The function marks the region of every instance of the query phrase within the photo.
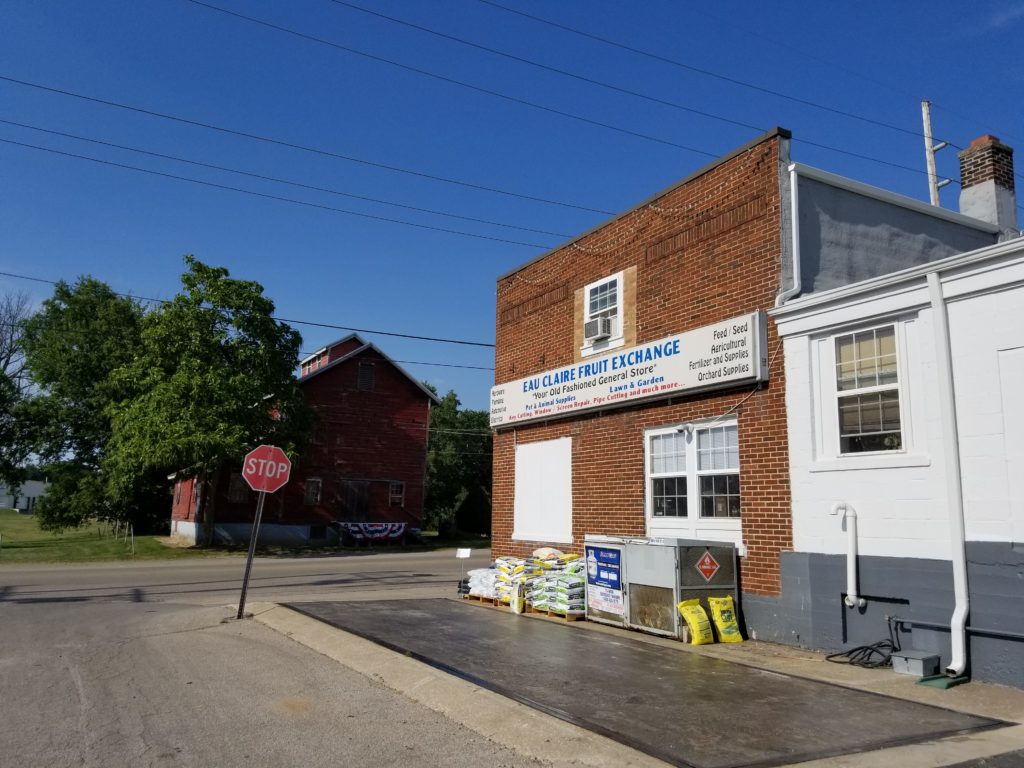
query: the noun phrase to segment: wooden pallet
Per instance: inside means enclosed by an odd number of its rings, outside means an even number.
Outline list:
[[[500,598],[492,598],[469,594],[465,594],[462,599],[486,605],[504,607],[508,607],[508,603],[504,603]]]
[[[585,614],[563,614],[547,609],[540,609],[528,604],[525,610],[526,613],[534,615],[543,616],[565,622],[571,622],[585,620]]]

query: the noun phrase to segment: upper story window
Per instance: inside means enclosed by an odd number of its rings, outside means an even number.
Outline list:
[[[360,362],[358,366],[357,379],[357,389],[360,391],[374,391],[375,387],[375,367],[374,363]]]
[[[624,290],[623,271],[587,285],[584,290],[584,310],[583,314],[584,332],[582,355],[596,354],[623,345],[624,314],[623,309]]]
[[[838,420],[839,450],[841,454],[899,450],[903,448],[896,335],[895,326],[887,326],[835,337],[836,405]]]

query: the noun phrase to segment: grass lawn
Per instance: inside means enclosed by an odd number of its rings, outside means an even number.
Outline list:
[[[47,562],[83,562],[88,561],[172,559],[208,555],[206,550],[166,546],[155,536],[135,536],[135,555],[131,551],[131,539],[126,543],[121,536],[115,539],[109,526],[94,523],[58,535],[40,531],[35,516],[23,515],[12,509],[0,509],[0,566],[6,563]]]

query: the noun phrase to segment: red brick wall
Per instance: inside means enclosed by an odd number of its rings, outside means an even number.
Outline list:
[[[320,420],[314,440],[297,463],[286,505],[290,510],[304,507],[304,514],[326,519],[334,519],[333,499],[338,491],[338,479],[370,479],[369,522],[407,522],[418,527],[423,515],[424,479],[429,420],[429,400],[426,394],[376,351],[368,350],[306,381],[303,386],[307,401],[316,410]],[[302,491],[306,477],[322,478],[321,504],[314,507],[303,504]],[[359,362],[375,364],[374,391],[360,391],[356,388]],[[389,480],[405,482],[405,502],[403,506],[389,506]]]
[[[429,400],[426,394],[373,349],[369,350],[303,381],[304,396],[320,417],[315,436],[303,455],[295,459],[288,485],[266,499],[263,521],[269,523],[322,525],[337,519],[336,497],[342,479],[370,480],[367,522],[406,522],[418,528],[423,516],[425,464],[429,419]],[[218,481],[216,513],[217,523],[242,523],[254,520],[257,494],[247,490],[243,501],[230,500],[230,475],[242,471],[240,466],[222,473]],[[182,488],[181,499],[172,506],[172,520],[195,520],[193,479],[178,481]],[[359,362],[375,363],[375,390],[359,391],[356,384]],[[306,504],[304,498],[306,480],[314,476],[322,480],[319,504]],[[405,482],[405,500],[402,506],[390,506],[390,481]]]
[[[638,345],[773,305],[781,281],[780,174],[781,137],[773,134],[674,190],[498,281],[495,383],[502,383],[574,362],[574,292],[589,283],[629,267],[637,267],[636,328]],[[748,551],[741,565],[744,592],[776,595],[780,590],[778,554],[792,547],[783,359],[774,322],[768,321],[768,351],[774,356],[769,382],[751,395],[752,386],[581,415],[567,419],[500,430],[494,439],[493,553],[522,555],[547,542],[513,542],[514,443],[573,437],[573,550],[581,551],[584,534],[645,534],[643,442],[644,429],[718,416],[735,407],[739,430],[743,539]]]

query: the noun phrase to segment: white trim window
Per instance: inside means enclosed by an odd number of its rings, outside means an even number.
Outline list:
[[[666,534],[688,537],[739,541],[741,530],[740,471],[737,422],[733,418],[701,424],[688,424],[648,430],[645,435],[646,509],[649,533]]]
[[[835,337],[836,414],[838,421],[839,455],[902,450],[904,444],[902,432],[896,331],[895,326],[889,325]]]
[[[315,477],[311,477],[306,480],[304,486],[304,498],[303,500],[305,505],[315,505],[319,503],[321,496],[322,482],[321,478]]]
[[[389,481],[389,506],[395,507],[396,506],[400,507],[404,506],[405,500],[405,481]]]
[[[581,349],[581,355],[586,356],[623,346],[624,342],[623,328],[624,282],[624,272],[619,272],[585,286],[583,298],[584,303],[582,320],[585,328],[587,322],[601,318],[608,318],[610,322],[610,335],[605,339],[589,341],[584,337],[584,345]]]

